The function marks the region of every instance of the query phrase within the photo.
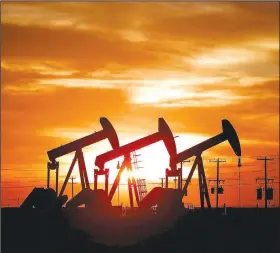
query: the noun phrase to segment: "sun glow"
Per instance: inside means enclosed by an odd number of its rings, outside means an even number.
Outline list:
[[[120,183],[122,184],[126,184],[128,179],[134,177],[135,179],[140,178],[155,182],[159,181],[159,178],[164,177],[166,168],[169,168],[169,159],[170,157],[164,144],[162,141],[161,141],[136,151],[138,164],[138,169],[135,168],[135,162],[132,158],[132,171],[124,170],[121,176]],[[94,166],[95,157],[112,149],[108,141],[103,141],[83,149],[86,166],[90,183],[93,184],[93,175],[94,169],[99,169]],[[178,134],[179,138],[175,138],[178,153],[205,140],[207,137],[201,135],[185,134]],[[119,171],[117,168],[117,162],[121,165],[123,161],[123,156],[110,161],[105,164],[105,168],[109,168],[109,184],[113,184]],[[60,163],[60,175],[61,181],[63,181],[68,171],[74,156],[72,153],[57,159]],[[80,182],[80,178],[78,164],[76,163],[73,170],[73,176],[76,177],[76,182]],[[193,162],[184,164],[184,174],[188,173],[189,170]],[[98,182],[103,184],[106,179],[102,176],[98,176]],[[84,134],[75,132],[75,136],[81,136]],[[127,141],[123,142],[127,144]],[[195,173],[193,177],[196,177]]]

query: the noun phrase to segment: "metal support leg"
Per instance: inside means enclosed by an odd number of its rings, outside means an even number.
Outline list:
[[[51,169],[47,168],[47,188],[51,187],[50,186],[50,170]]]
[[[134,177],[132,177],[132,183],[134,190],[136,200],[137,204],[138,206],[139,204],[139,196],[137,186],[136,181]]]
[[[90,187],[87,173],[86,168],[86,167],[83,154],[82,150],[77,151],[78,153],[78,160],[79,168],[81,176],[82,185],[83,189],[86,188],[90,189]]]
[[[190,182],[193,175],[193,174],[198,162],[198,161],[197,157],[194,162],[190,172],[187,179],[182,191],[183,195],[182,197],[184,196],[187,190],[187,188]]]
[[[98,179],[98,174],[97,176],[96,172],[94,172],[94,190],[97,190],[97,184],[98,182],[97,183]]]
[[[199,181],[199,186],[200,196],[200,200],[201,208],[204,209],[204,191],[203,187],[204,188],[202,180],[202,176],[200,172],[201,171],[198,171]]]
[[[201,158],[200,160],[199,169],[202,177],[202,181],[204,186],[204,195],[207,203],[207,207],[211,209],[211,205],[209,193],[206,179],[203,163]]]
[[[56,169],[56,194],[58,197],[58,185],[59,181],[58,183],[59,179],[59,165]]]
[[[134,207],[133,198],[132,187],[131,180],[128,176],[128,187],[129,193],[130,205],[132,209]]]
[[[75,152],[75,155],[73,159],[69,169],[66,177],[60,192],[59,194],[60,198],[62,196],[64,192],[70,177],[73,170],[75,164],[77,160],[77,156]]]
[[[109,178],[108,172],[106,172],[105,177],[105,191],[108,196],[108,176]]]
[[[81,167],[79,166],[80,177],[82,188],[83,191],[85,188],[85,184],[83,171]]]
[[[117,176],[113,184],[109,193],[109,198],[111,202],[112,200],[112,199],[117,188],[119,184],[121,175],[123,172],[126,166],[126,157],[122,164],[120,168]]]

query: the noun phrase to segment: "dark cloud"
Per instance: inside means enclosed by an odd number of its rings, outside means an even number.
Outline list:
[[[148,19],[144,27],[146,33],[149,34],[150,38],[159,39],[163,39],[185,40],[188,42],[194,42],[199,47],[211,47],[224,44],[238,43],[258,38],[279,36],[279,15],[278,4],[273,2],[260,5],[253,3],[239,3],[237,6],[238,10],[234,9],[230,12],[210,13],[201,13],[201,15],[184,15],[164,18],[152,19]],[[210,3],[214,7],[218,5],[223,7],[223,3]],[[262,8],[267,11],[262,13]],[[186,12],[187,10],[187,2],[186,4]]]
[[[26,60],[60,61],[78,69],[86,69],[93,70],[104,67],[108,64],[113,63],[122,65],[137,66],[150,66],[160,62],[160,57],[146,50],[140,45],[136,45],[130,42],[123,40],[119,37],[115,37],[110,34],[99,32],[92,33],[64,28],[45,28],[33,26],[22,26],[7,24],[2,24],[2,59],[24,58]]]
[[[1,73],[1,80],[2,88],[9,86],[13,86],[22,87],[28,86],[28,84],[38,81],[40,79],[56,78],[58,77],[54,74],[50,73],[51,74],[41,74],[37,71],[33,71],[29,69],[16,70],[4,68],[2,66]]]

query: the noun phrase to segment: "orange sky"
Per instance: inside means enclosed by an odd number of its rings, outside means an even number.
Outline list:
[[[46,186],[46,173],[47,151],[63,144],[101,129],[99,118],[104,115],[113,123],[122,145],[157,131],[157,118],[164,117],[174,134],[180,136],[176,140],[178,152],[221,132],[221,120],[226,117],[235,127],[240,138],[243,153],[242,182],[242,205],[255,205],[255,178],[263,176],[263,162],[255,160],[257,155],[274,156],[275,160],[268,163],[270,176],[278,182],[279,150],[279,4],[250,2],[197,3],[45,3],[2,3],[2,57],[1,61],[2,109],[2,205],[17,205],[17,197],[22,201],[35,185]],[[237,173],[236,160],[228,142],[205,153],[205,167],[209,178],[215,177],[215,164],[207,162],[210,157],[226,158],[228,162],[221,165],[221,177],[227,179],[225,195],[221,197],[221,203],[226,202],[230,205],[237,205]],[[164,174],[169,158],[163,144],[158,143],[140,151],[143,169],[137,173],[151,182],[157,182]],[[85,155],[89,177],[92,182],[95,156],[112,149],[107,140],[86,149]],[[73,155],[60,158],[62,182]],[[197,187],[195,179],[186,202],[198,203]],[[107,164],[111,171],[111,182],[116,172],[115,161]],[[127,195],[123,185],[122,201],[127,204]],[[190,165],[186,163],[184,171],[185,178]]]

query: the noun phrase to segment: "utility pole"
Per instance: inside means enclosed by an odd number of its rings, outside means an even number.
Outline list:
[[[164,179],[166,178],[162,177],[160,178],[161,180],[161,186],[163,189],[164,183]]]
[[[72,199],[74,195],[74,184],[73,180],[77,177],[73,177],[72,175],[71,180],[72,184],[71,182],[72,186]]]
[[[220,160],[219,158],[217,159],[209,160],[209,162],[216,162],[217,166],[217,171],[216,186],[216,208],[218,208],[218,201],[219,197],[218,193],[219,181],[219,167],[221,162],[226,162],[226,160]]]
[[[241,205],[241,180],[240,169],[241,165],[242,167],[241,160],[239,157],[238,166],[238,205],[240,209]]]
[[[264,177],[265,183],[265,208],[267,208],[267,161],[271,160],[275,160],[272,158],[267,158],[266,156],[263,158],[258,157],[257,160],[263,160],[264,162],[264,176],[265,178]]]
[[[279,162],[278,163],[278,174],[279,172],[278,177],[278,185],[279,183],[278,187],[278,191],[279,205],[279,209],[280,207],[280,166],[279,161],[280,163],[280,157],[278,157]]]

